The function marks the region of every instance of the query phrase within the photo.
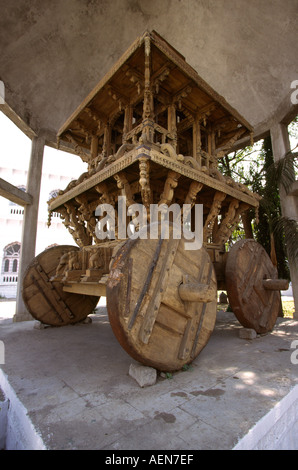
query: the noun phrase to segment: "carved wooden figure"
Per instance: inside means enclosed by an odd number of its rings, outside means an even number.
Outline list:
[[[194,360],[207,343],[214,327],[216,316],[217,288],[227,290],[230,302],[240,323],[263,333],[273,328],[280,300],[279,290],[287,284],[278,280],[275,268],[256,242],[246,240],[227,251],[232,231],[242,216],[249,234],[247,210],[258,211],[259,197],[244,186],[222,175],[218,169],[218,160],[228,154],[239,139],[252,136],[253,129],[248,122],[198,75],[179,52],[154,31],[145,33],[138,38],[78,107],[58,132],[58,142],[64,141],[88,166],[87,171],[49,202],[49,212],[58,211],[78,246],[58,247],[48,250],[33,260],[24,279],[23,296],[29,310],[34,317],[45,323],[62,325],[79,321],[91,313],[100,295],[106,295],[108,312],[112,329],[123,348],[137,360],[163,370],[175,370]],[[165,208],[174,204],[182,209],[175,221],[182,228],[183,216],[191,214],[191,224],[195,226],[195,204],[203,204],[202,246],[190,250],[183,231],[178,238],[171,224],[168,237],[164,239],[164,225],[157,225],[157,237],[149,238],[155,222],[151,218],[151,204]],[[136,220],[134,211],[141,203],[146,210],[146,227]],[[104,204],[114,216],[115,230],[99,209]],[[98,226],[106,222],[106,227],[99,233]],[[137,233],[129,237],[133,230],[128,230],[133,224]],[[104,236],[113,233],[113,239]],[[126,203],[121,205],[124,196]]]

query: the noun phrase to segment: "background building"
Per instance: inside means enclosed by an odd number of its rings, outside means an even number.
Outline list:
[[[60,189],[64,189],[71,180],[76,178],[86,169],[86,165],[78,157],[76,158],[58,150],[46,147],[44,157],[39,206],[36,248],[36,255],[54,244],[63,244],[74,245],[73,239],[63,224],[59,214],[54,212],[51,219],[51,224],[48,228],[48,216],[47,201]],[[3,197],[0,197],[0,264],[1,268],[0,277],[0,298],[16,298],[19,263],[22,235],[22,228],[24,208]],[[28,169],[28,158],[30,151],[26,149],[27,139],[30,149],[30,141],[4,114],[0,112],[1,129],[5,131],[1,135],[0,153],[1,157],[0,164],[0,177],[22,190],[26,191]]]

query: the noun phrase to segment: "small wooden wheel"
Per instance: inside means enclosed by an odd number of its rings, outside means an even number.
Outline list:
[[[252,239],[246,239],[238,242],[232,247],[228,255],[225,274],[226,278],[227,293],[232,310],[240,323],[247,328],[252,328],[259,334],[265,333],[272,330],[275,324],[280,308],[280,293],[278,289],[282,289],[288,281],[278,280],[277,270],[272,263],[270,258],[264,248],[258,243]]]
[[[124,349],[137,361],[164,371],[172,371],[177,370],[194,359],[207,343],[215,325],[216,315],[217,284],[213,265],[205,248],[192,251],[185,249],[185,239],[173,239],[172,227],[169,239],[130,239],[118,250],[111,267],[107,284],[107,306],[111,326],[117,339]]]
[[[34,258],[28,267],[25,273],[22,288],[22,293],[24,302],[28,310],[33,317],[43,323],[54,326],[63,326],[69,324],[73,324],[83,320],[91,313],[98,303],[99,297],[63,292],[63,283],[49,280],[56,274],[56,269],[59,264],[61,257],[71,251],[80,250],[77,246],[61,245],[52,247],[44,251]]]

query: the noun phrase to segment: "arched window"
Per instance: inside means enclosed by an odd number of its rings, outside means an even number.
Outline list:
[[[5,246],[3,252],[3,259],[2,263],[1,276],[2,282],[16,282],[16,274],[18,273],[19,263],[20,250],[21,246],[20,242],[14,242]]]
[[[10,260],[6,259],[4,265],[4,272],[8,272],[9,270],[9,261]]]
[[[15,274],[18,270],[18,261],[19,260],[15,259],[13,261],[13,266],[12,270]]]
[[[19,242],[15,242],[8,245],[4,248],[4,256],[6,256],[11,257],[9,256],[19,257],[19,254],[21,245]]]

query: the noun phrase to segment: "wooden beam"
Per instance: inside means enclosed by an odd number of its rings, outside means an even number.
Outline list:
[[[24,206],[29,205],[27,204],[32,204],[32,196],[28,193],[25,192],[21,190],[15,186],[0,178],[0,196],[2,196],[19,205]]]
[[[106,287],[105,283],[91,282],[72,282],[74,283],[69,283],[65,285],[64,284],[63,291],[65,292],[81,294],[97,296],[106,296]]]

